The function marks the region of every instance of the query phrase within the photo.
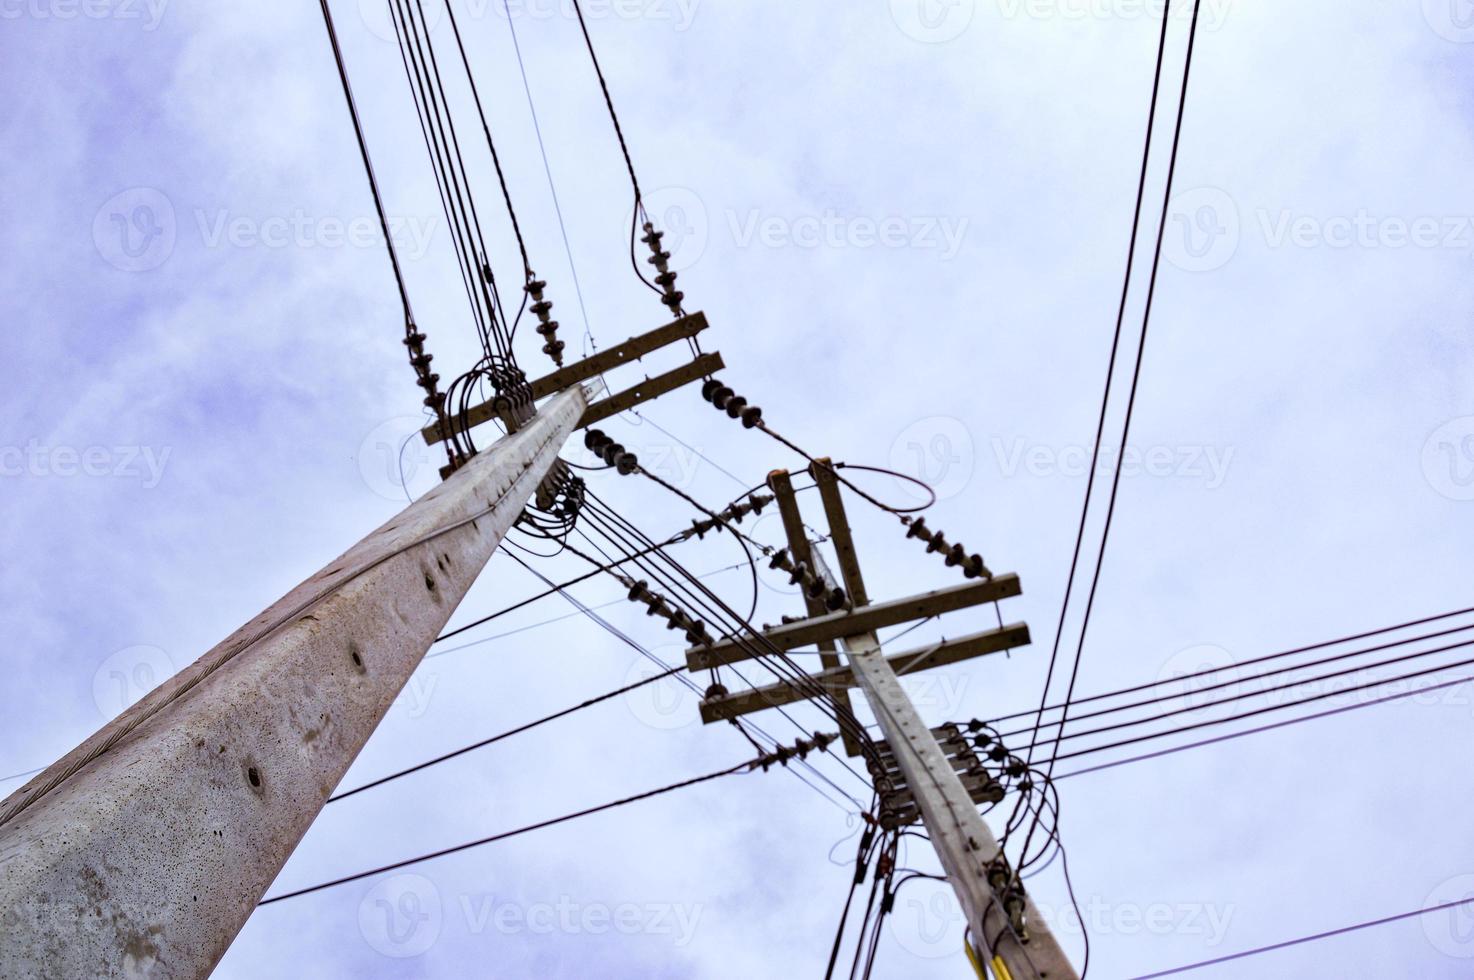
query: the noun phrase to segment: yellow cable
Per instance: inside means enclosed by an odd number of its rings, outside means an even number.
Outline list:
[[[985,972],[977,953],[969,939],[964,938],[964,947],[968,960],[975,972],[978,980],[987,980]]]
[[[1012,980],[1011,974],[1001,957],[995,955],[991,962],[992,968],[998,980]]]

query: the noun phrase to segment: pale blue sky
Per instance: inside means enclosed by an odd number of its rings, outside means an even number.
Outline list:
[[[315,3],[0,2],[3,179],[0,183],[0,308],[4,321],[0,608],[11,697],[0,721],[0,775],[49,763],[169,671],[188,663],[401,505],[386,451],[411,429],[419,409],[383,248],[344,240],[373,213]],[[1034,646],[942,673],[924,693],[933,720],[1010,713],[1037,699],[1067,568],[1127,242],[1160,4],[1114,0],[872,0],[843,4],[714,0],[587,0],[594,32],[653,211],[675,228],[688,307],[707,311],[730,381],[803,445],[841,459],[913,467],[945,490],[932,522],[1025,582],[1004,615],[1032,625]],[[1084,693],[1148,681],[1207,656],[1237,659],[1467,605],[1474,468],[1470,350],[1474,241],[1470,83],[1474,19],[1465,2],[1218,1],[1205,7],[1176,187],[1184,194],[1169,234],[1131,442],[1161,464],[1126,476],[1080,680]],[[219,977],[819,977],[843,897],[846,814],[787,775],[750,776],[425,865],[387,895],[366,881],[267,908],[251,919],[222,963]],[[1093,977],[1122,978],[1418,907],[1474,874],[1466,832],[1474,688],[1400,703],[1061,783],[1064,836],[1093,933]],[[616,703],[328,809],[284,870],[277,889],[295,887],[682,778],[746,756],[728,727],[701,728],[688,701]],[[629,187],[576,26],[556,0],[522,0],[514,9],[593,336],[602,347],[662,321],[663,308],[631,277],[626,251]],[[577,618],[428,660],[344,781],[349,786],[627,682],[638,658]],[[337,0],[342,40],[436,367],[449,378],[475,350],[402,72],[373,0]],[[532,253],[575,352],[584,328],[499,1],[458,6]],[[1454,977],[1469,974],[1468,920],[1444,916],[1402,923],[1196,975]],[[793,457],[713,412],[689,389],[651,407],[648,417],[737,476],[731,478],[652,427],[610,426],[656,469],[718,505]],[[903,893],[880,950],[880,977],[965,976],[953,913],[920,883]],[[855,504],[872,595],[892,596],[952,582],[952,573]],[[497,557],[456,618],[462,622],[539,589],[519,567]],[[692,515],[641,483],[600,484],[654,535],[685,525]],[[409,946],[387,940],[377,911],[412,890],[440,911]],[[605,612],[670,660],[680,653],[645,619],[618,605]],[[728,546],[701,544],[685,560],[699,571],[732,564]],[[1031,882],[1041,907],[1065,904],[1057,866]],[[406,452],[412,492],[432,485],[434,453]],[[492,262],[515,280],[513,239],[498,221]],[[569,611],[554,601],[501,621],[508,630]],[[621,906],[641,923],[633,936],[596,924]],[[487,214],[501,213],[484,160],[477,187]],[[763,616],[798,610],[765,588]],[[578,593],[591,604],[617,595],[594,582]],[[741,574],[712,579],[741,598]]]

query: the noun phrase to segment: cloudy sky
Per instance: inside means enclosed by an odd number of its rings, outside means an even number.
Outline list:
[[[44,766],[434,484],[435,453],[405,440],[420,418],[389,273],[316,3],[0,0],[4,355],[0,601],[10,696],[0,719],[0,776]],[[937,525],[1024,580],[1004,616],[1031,623],[1034,646],[938,673],[915,690],[930,720],[998,716],[1037,701],[1065,581],[1126,254],[1161,4],[1152,0],[869,0],[840,4],[712,0],[587,0],[586,8],[653,213],[670,229],[689,307],[706,311],[731,384],[815,453],[900,468],[938,485]],[[1115,522],[1080,676],[1082,693],[1107,690],[1467,606],[1474,473],[1474,374],[1470,368],[1474,12],[1465,1],[1205,0],[1173,206]],[[263,909],[244,928],[217,971],[220,977],[728,977],[821,975],[850,874],[854,807],[781,773],[732,780]],[[1464,897],[1474,891],[1474,849],[1464,831],[1474,686],[1062,781],[1062,830],[1099,977],[1130,977]],[[575,22],[561,0],[456,1],[536,269],[547,280],[571,350],[608,345],[664,321],[627,264],[629,186]],[[694,700],[673,686],[616,702],[327,809],[274,886],[283,891],[663,784],[747,758],[736,732],[699,725]],[[578,616],[492,639],[572,611],[555,598],[505,618],[426,660],[344,781],[349,786],[639,678],[644,660]],[[418,314],[445,377],[467,367],[476,347],[412,107],[379,0],[335,0],[339,28]],[[798,459],[713,412],[689,389],[609,427],[653,469],[715,505]],[[1474,921],[1444,912],[1212,969],[1196,975],[1457,977],[1474,958]],[[880,948],[879,976],[964,976],[960,918],[940,887],[919,881],[903,891]],[[952,583],[953,573],[854,502],[871,594],[885,598]],[[646,484],[604,480],[598,487],[654,536],[685,526],[693,514]],[[499,555],[456,616],[459,623],[538,591],[540,583]],[[1080,946],[1057,863],[1030,884],[1078,962]],[[508,29],[517,29],[569,243],[565,250]],[[623,604],[603,612],[669,661],[680,651]],[[729,545],[706,542],[682,557],[703,573],[739,561]],[[515,243],[503,220],[492,225],[493,264],[515,280]],[[1178,0],[1165,86],[1175,93],[1188,21]],[[501,215],[484,154],[472,160],[485,213]],[[798,612],[794,597],[765,582],[762,615]],[[980,627],[978,612],[918,630],[916,639]],[[724,570],[708,581],[743,602],[747,580]],[[593,581],[576,594],[602,604],[618,591]],[[906,500],[906,487],[876,477],[873,491]],[[580,570],[561,558],[539,565],[550,576]]]

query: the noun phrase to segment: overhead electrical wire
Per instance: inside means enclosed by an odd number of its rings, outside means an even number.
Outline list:
[[[1141,333],[1136,349],[1119,443],[1122,453],[1129,440],[1147,343],[1178,161],[1201,8],[1199,0],[1193,0],[1181,86],[1169,154],[1167,170],[1142,319]],[[1095,555],[1085,606],[1077,637],[1059,725],[1067,725],[1070,702],[1073,698],[1117,503],[1122,467],[1116,467],[1111,477],[1100,539]],[[1171,0],[1164,7],[1151,114],[1143,163],[1143,175],[1149,161],[1167,32],[1171,19]],[[1108,409],[1117,343],[1113,340],[1112,357],[1098,430],[1103,435],[1104,417]],[[1091,469],[1092,486],[1103,442],[1097,437]],[[1044,768],[1046,776],[1052,776],[1058,750],[1056,743]],[[1133,219],[1133,240],[1139,232],[1140,206],[1140,201]],[[1025,839],[1025,852],[1038,824],[1033,821]],[[1123,296],[1120,309],[1124,312],[1129,286],[1128,282],[1123,285]],[[1134,266],[1134,246],[1128,258],[1127,277]],[[1081,535],[1085,526],[1085,515],[1082,507]],[[1041,705],[1048,696],[1047,685],[1041,697]],[[1118,335],[1123,316],[1118,314]],[[1061,625],[1066,617],[1062,608]]]
[[[456,451],[450,441],[451,429],[445,413],[445,406],[437,388],[438,377],[428,369],[433,357],[424,351],[425,336],[416,323],[397,250],[390,230],[383,199],[342,53],[328,0],[320,0],[320,7],[355,137],[389,258],[404,317],[405,341],[417,378],[417,383],[424,391],[424,405],[434,412],[450,463],[456,463]]]
[[[1433,913],[1462,908],[1474,902],[1474,895],[1464,898],[1414,910],[1383,917],[1247,950],[1171,969],[1137,976],[1131,980],[1156,980],[1163,977],[1172,976],[1271,952],[1342,936],[1354,932],[1420,917]]]
[[[1310,714],[1221,735],[1140,755],[1112,761],[1053,776],[1055,782],[1081,775],[1160,758],[1192,749],[1204,747],[1252,735],[1288,727],[1386,703],[1402,700],[1474,682],[1474,674],[1447,681],[1398,692]],[[1179,733],[1169,732],[1160,737]]]
[[[663,670],[669,670],[672,666],[651,651],[600,616],[570,593],[563,591],[562,596],[598,626]],[[779,744],[778,740],[749,719],[735,719],[734,726],[751,740],[753,731],[773,748]],[[799,759],[798,764],[827,784],[851,802],[857,808],[864,808],[861,803],[804,759]],[[672,674],[673,679],[680,683],[699,697],[702,691],[683,673],[678,671]],[[523,567],[546,584],[551,584],[550,580],[537,569],[514,557]],[[798,771],[790,767],[789,771],[802,781],[808,783]],[[827,794],[810,784],[808,784],[828,800]],[[797,726],[802,733],[809,734],[801,726]]]
[[[1183,713],[1202,710],[1224,704],[1339,678],[1353,674],[1390,666],[1474,645],[1474,640],[1466,640],[1377,661],[1349,667],[1312,677],[1288,679],[1274,686],[1236,691],[1228,696],[1174,708],[1150,717],[1115,723],[1092,729],[1073,731],[1039,740],[1037,744],[1066,741],[1117,729],[1147,723]],[[1248,683],[1325,664],[1363,656],[1373,652],[1433,638],[1425,636],[1361,650],[1357,650],[1313,661],[1220,682],[1192,690],[1192,695]],[[1121,712],[1164,704],[1188,696],[1183,694],[1161,696],[1101,710],[1077,717],[1076,721],[1107,716]],[[1039,730],[1026,728],[1003,733],[1005,739]],[[1438,636],[1474,629],[1472,625],[1432,635]]]
[[[1160,687],[1197,679],[1226,671],[1252,666],[1307,652],[1311,652],[1474,613],[1474,606],[1406,621],[1399,623],[1239,661],[1207,668],[1075,699],[1072,705],[1081,705]],[[994,724],[1009,721],[1035,714],[1040,709],[1028,709],[991,718]],[[1419,639],[1440,636],[1474,627],[1466,626],[1421,637],[1413,637],[1388,646],[1414,642]],[[1064,704],[1059,703],[1043,707],[1044,711],[1060,710]],[[1386,647],[1380,646],[1370,649],[1378,650]]]
[[[580,711],[667,678],[684,668],[677,666],[652,675],[646,678],[594,697],[589,698],[577,704],[508,730],[409,767],[397,771],[329,797],[326,803],[332,803],[391,782],[405,776],[418,772],[574,714]]]
[[[756,768],[761,763],[760,759],[750,761],[609,802],[531,824],[355,873],[262,899],[258,907],[298,897],[471,849],[617,808]]]

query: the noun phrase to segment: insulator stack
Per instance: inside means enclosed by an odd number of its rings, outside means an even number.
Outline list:
[[[429,369],[434,357],[423,349],[427,337],[411,322],[407,323],[408,331],[403,341],[409,351],[409,360],[417,375],[417,383],[425,392],[424,404],[439,413],[442,407],[442,398],[438,390],[439,375]]]
[[[701,389],[703,398],[720,410],[724,410],[732,419],[740,419],[745,428],[753,428],[762,423],[762,411],[760,407],[748,404],[746,397],[736,395],[734,391],[719,380],[713,378],[706,381]]]
[[[771,753],[764,755],[758,763],[765,772],[774,763],[787,767],[790,759],[797,758],[801,760],[806,759],[809,753],[815,751],[824,752],[837,736],[815,732],[812,739],[799,738],[792,747],[779,744]]]
[[[966,578],[992,578],[992,573],[987,567],[979,554],[968,554],[961,543],[948,545],[941,530],[933,532],[927,528],[923,519],[916,518],[911,521],[907,534],[907,538],[917,538],[927,542],[927,553],[940,553],[945,555],[945,564],[949,567],[961,567]]]
[[[620,475],[629,475],[639,469],[638,457],[600,430],[591,429],[586,433],[584,441],[587,448],[607,464],[615,468]]]
[[[682,315],[682,307],[683,293],[675,288],[677,275],[668,265],[671,254],[663,249],[661,243],[664,233],[656,230],[651,222],[646,221],[643,226],[644,234],[641,239],[649,248],[653,255],[646,261],[655,267],[657,274],[653,279],[662,291],[662,301],[670,310],[672,314],[678,317]]]
[[[772,495],[754,495],[744,502],[734,503],[712,518],[694,521],[690,529],[682,533],[680,540],[688,540],[692,537],[704,538],[704,534],[723,525],[740,523],[747,514],[760,514],[763,508],[775,499]]]
[[[708,632],[703,622],[690,616],[682,610],[673,608],[664,597],[650,590],[648,582],[644,580],[636,581],[621,576],[621,581],[629,588],[628,597],[631,601],[643,603],[647,606],[647,615],[659,616],[667,621],[667,628],[683,631],[688,642],[694,645],[711,646],[716,642]]]
[[[815,573],[806,562],[795,562],[787,549],[781,549],[774,553],[769,562],[770,568],[788,572],[790,584],[801,584],[806,596],[810,599],[823,602],[824,606],[832,612],[850,606],[848,597],[843,589],[837,587],[832,589],[821,579]]]
[[[544,298],[544,291],[547,285],[545,281],[535,279],[527,283],[525,290],[533,301],[529,309],[538,317],[539,323],[535,330],[545,341],[542,351],[551,357],[557,367],[563,367],[563,358],[564,342],[557,338],[558,323],[549,316],[553,304]]]

